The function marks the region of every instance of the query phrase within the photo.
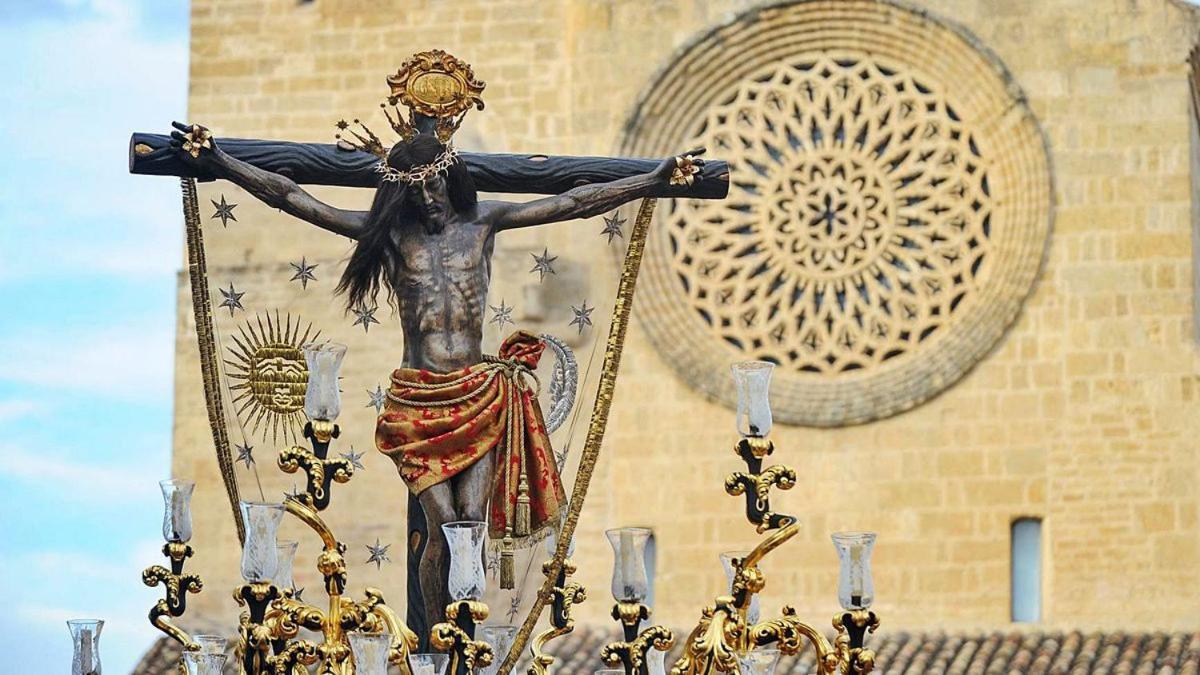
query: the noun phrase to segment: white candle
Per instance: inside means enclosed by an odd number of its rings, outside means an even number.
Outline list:
[[[629,599],[637,593],[634,587],[634,581],[637,576],[636,560],[634,555],[636,550],[634,545],[632,532],[623,530],[620,534],[620,562],[624,587],[625,599]]]
[[[861,599],[864,594],[865,596],[864,585],[863,553],[865,547],[861,544],[856,544],[851,546],[850,550],[851,564],[851,593],[852,597]]]
[[[93,661],[92,638],[92,631],[89,629],[82,629],[80,633],[81,644],[80,649],[81,665],[87,669],[87,673],[91,673],[94,665]]]

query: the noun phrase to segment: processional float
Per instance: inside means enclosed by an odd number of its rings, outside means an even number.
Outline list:
[[[406,141],[425,133],[442,143],[437,159],[399,170],[380,139],[363,125],[337,124],[343,136],[336,145],[213,138],[204,127],[180,124],[171,136],[136,133],[130,143],[130,169],[133,173],[182,176],[190,278],[208,413],[218,459],[243,548],[241,570],[245,581],[233,593],[242,608],[235,652],[241,673],[299,675],[314,666],[321,675],[383,675],[390,664],[411,675],[462,675],[479,670],[508,675],[529,645],[529,675],[547,675],[556,660],[545,650],[550,641],[573,631],[572,607],[586,599],[586,590],[571,580],[573,535],[602,443],[646,237],[657,197],[722,198],[728,189],[728,166],[685,154],[668,161],[455,153],[448,141],[470,107],[482,108],[482,85],[463,61],[437,50],[415,55],[392,77],[385,115]],[[283,448],[276,463],[283,472],[305,474],[305,487],[280,503],[250,502],[239,496],[224,420],[203,245],[196,205],[195,179],[223,178],[198,159],[215,154],[238,168],[252,193],[271,204],[278,182],[375,187],[394,181],[428,194],[456,162],[466,167],[479,190],[568,196],[575,212],[553,198],[511,207],[519,226],[596,214],[633,198],[642,200],[623,261],[593,409],[572,494],[551,539],[552,556],[541,567],[546,579],[519,631],[489,631],[482,555],[489,522],[444,522],[442,534],[451,548],[446,580],[449,599],[441,621],[429,621],[410,590],[407,620],[402,622],[377,589],[366,588],[356,600],[347,591],[345,548],[322,518],[335,487],[353,479],[354,463],[328,453],[339,434],[340,397],[337,383],[345,346],[320,341],[303,346],[307,375],[304,436],[309,444]],[[771,511],[769,493],[773,488],[788,489],[795,483],[796,471],[784,466],[762,466],[775,449],[767,437],[772,422],[767,393],[772,364],[751,361],[733,366],[739,396],[737,453],[747,468],[726,478],[726,493],[745,497],[746,517],[765,539],[749,553],[725,557],[731,589],[705,608],[672,669],[674,675],[725,673],[769,674],[780,654],[792,655],[811,645],[820,673],[869,673],[875,657],[864,645],[866,633],[877,628],[870,571],[872,533],[842,533],[833,537],[843,564],[834,640],[799,620],[788,606],[779,618],[760,622],[756,595],[766,583],[758,563],[799,531],[796,518]],[[203,589],[201,579],[183,569],[191,554],[190,481],[163,481],[165,554],[171,567],[153,566],[143,572],[145,584],[165,587],[165,597],[151,608],[150,622],[182,646],[181,672],[219,674],[226,658],[223,638],[187,634],[173,620],[185,615],[187,595]],[[676,637],[664,626],[645,626],[650,615],[644,553],[648,530],[623,528],[607,532],[614,549],[613,616],[621,625],[622,640],[605,645],[598,659],[628,675],[650,675]],[[317,562],[328,603],[319,608],[299,599],[290,577],[295,544],[280,545],[274,533],[286,513],[306,524],[322,543]],[[88,625],[76,639],[76,673],[98,672],[95,643],[100,627]],[[487,372],[518,388],[521,363],[496,357]],[[511,497],[519,522],[530,492],[523,475]],[[276,176],[268,187],[245,178],[256,171]],[[549,627],[533,636],[545,607],[550,606]],[[393,407],[407,400],[394,390],[388,394]],[[443,656],[416,653],[423,642]],[[409,587],[421,591],[417,575],[410,568]],[[508,448],[522,430],[509,425]],[[420,506],[410,498],[410,527]],[[320,638],[301,638],[302,628]]]

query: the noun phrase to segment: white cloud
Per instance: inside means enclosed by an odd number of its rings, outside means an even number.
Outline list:
[[[157,41],[147,37],[139,24],[136,4],[111,0],[92,0],[73,22],[39,21],[0,24],[0,53],[10,71],[22,74],[7,84],[7,100],[20,103],[5,108],[0,126],[0,141],[8,158],[21,158],[19,171],[11,166],[0,186],[0,249],[7,253],[0,280],[84,272],[137,277],[172,272],[180,266],[181,236],[178,188],[172,179],[126,175],[124,166],[131,131],[167,129],[172,117],[182,115],[186,104],[187,40]],[[61,45],[87,45],[80,49],[62,49]]]
[[[129,553],[116,560],[78,551],[32,551],[9,555],[0,555],[0,567],[8,569],[37,570],[60,577],[69,577],[81,583],[127,586],[132,578],[140,583],[141,570],[152,564],[157,564],[164,559],[161,552],[163,541],[156,539],[143,539],[127,547]]]
[[[13,399],[0,400],[0,422],[10,422],[21,419],[41,410],[42,406],[37,402],[31,400]]]
[[[56,499],[78,502],[100,501],[110,507],[118,503],[156,503],[159,499],[157,485],[160,468],[157,463],[144,461],[122,465],[92,463],[81,457],[56,457],[43,451],[35,452],[28,448],[8,443],[0,443],[0,475],[54,495]]]
[[[157,323],[141,322],[104,330],[62,330],[55,332],[36,330],[0,337],[0,379],[22,384],[28,384],[71,392],[73,396],[100,395],[126,400],[154,402],[170,396],[173,372],[174,335],[172,330]]]

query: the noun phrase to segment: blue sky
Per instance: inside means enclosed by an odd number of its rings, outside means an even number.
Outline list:
[[[0,50],[6,103],[0,108],[0,430],[0,570],[0,592],[7,610],[0,613],[0,651],[38,665],[40,673],[69,671],[70,641],[64,621],[77,617],[106,619],[101,645],[106,672],[128,672],[155,635],[144,615],[160,591],[141,585],[140,570],[160,560],[161,499],[156,481],[169,475],[176,270],[180,267],[182,246],[178,185],[170,179],[128,176],[125,153],[130,131],[163,129],[186,112],[188,31],[187,0],[0,0]]]

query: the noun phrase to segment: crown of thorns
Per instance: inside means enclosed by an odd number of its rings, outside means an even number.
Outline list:
[[[453,146],[447,145],[446,149],[432,162],[416,166],[406,171],[401,171],[389,166],[385,160],[378,163],[375,168],[376,172],[383,174],[382,182],[402,182],[410,184],[417,184],[422,183],[434,175],[444,172],[458,160],[458,152]]]

